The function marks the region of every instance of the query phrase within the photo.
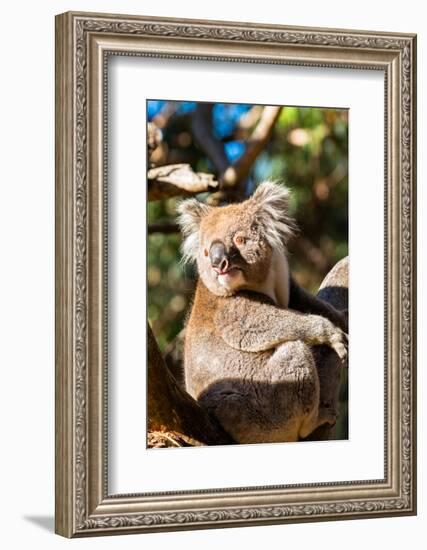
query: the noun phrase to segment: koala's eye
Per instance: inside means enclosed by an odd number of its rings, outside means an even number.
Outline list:
[[[239,246],[244,244],[245,240],[246,239],[242,236],[236,236],[234,239],[235,244]]]
[[[207,257],[209,254],[208,250],[205,248],[204,251],[204,255]]]

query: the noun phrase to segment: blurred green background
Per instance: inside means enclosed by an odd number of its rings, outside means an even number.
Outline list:
[[[336,262],[348,254],[348,110],[284,106],[274,126],[270,139],[255,161],[245,184],[248,194],[265,178],[283,181],[291,190],[291,212],[297,222],[300,232],[289,246],[291,270],[298,283],[315,294],[324,277]],[[155,232],[148,235],[147,259],[148,297],[148,318],[160,348],[164,352],[181,329],[193,294],[195,279],[194,268],[180,264],[180,233],[168,233]],[[189,163],[194,171],[216,174],[214,167],[205,153],[198,145],[192,130],[192,118],[198,103],[192,102],[147,101],[147,119],[162,132],[162,141],[150,156],[150,161],[157,166],[179,163]],[[212,110],[212,133],[221,142],[230,163],[234,163],[246,151],[246,145],[262,111],[263,106],[216,103]],[[148,203],[148,224],[175,224],[176,205],[180,197]],[[340,416],[337,426],[337,438],[346,439],[348,434],[347,404],[348,398],[348,386],[345,372],[340,395]],[[200,200],[206,200],[206,195],[199,195]]]

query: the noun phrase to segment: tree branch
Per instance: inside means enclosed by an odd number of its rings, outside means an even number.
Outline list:
[[[180,231],[178,224],[161,223],[157,223],[155,224],[149,224],[148,227],[148,234],[160,233],[165,234],[170,234],[179,233]]]
[[[265,147],[270,137],[275,124],[280,114],[281,107],[273,106],[266,106],[263,110],[259,121],[246,145],[246,151],[234,164],[228,167],[221,177],[220,180],[225,187],[233,187],[245,179],[248,175],[253,164],[258,156]]]
[[[229,162],[224,149],[222,142],[214,136],[212,124],[212,116],[213,104],[205,103],[199,103],[196,108],[192,118],[192,128],[193,134],[200,148],[204,151],[211,161],[215,169],[219,175],[223,174],[229,166]]]
[[[162,133],[160,129],[152,122],[147,122],[147,142],[148,152],[149,158],[153,151],[159,146],[162,141]]]
[[[263,108],[258,122],[254,129],[250,138],[246,143],[246,151],[234,164],[230,164],[225,152],[222,142],[213,135],[212,124],[212,104],[202,104],[197,107],[193,117],[193,133],[200,146],[210,159],[219,175],[220,189],[229,192],[233,188],[234,199],[243,198],[244,194],[242,184],[246,179],[257,157],[265,147],[270,137],[282,107],[272,106],[267,106]]]
[[[235,201],[244,197],[244,190],[242,184],[246,179],[254,162],[267,143],[276,122],[280,114],[281,107],[269,106],[263,108],[258,123],[246,145],[246,151],[234,164],[230,164],[226,155],[223,144],[214,136],[212,126],[212,104],[199,104],[193,116],[192,127],[195,138],[213,163],[216,170],[220,175],[218,184],[213,175],[200,172],[196,174],[188,164],[176,164],[156,167],[149,170],[147,176],[149,201],[160,200],[176,196],[190,196],[199,193],[224,189]],[[161,133],[154,123],[149,123],[147,128],[148,136],[148,149],[150,157],[161,141]],[[226,197],[222,196],[213,197],[214,202],[218,203]]]
[[[214,190],[218,187],[218,182],[215,180],[213,175],[201,172],[195,173],[188,164],[175,164],[171,165],[162,166],[150,169],[147,174],[148,192],[148,200],[151,201],[164,199],[176,196],[187,196]]]
[[[229,444],[232,440],[230,436],[224,432],[217,422],[209,416],[207,412],[184,390],[178,384],[166,366],[149,325],[148,326],[148,367],[147,371],[148,397],[148,446],[182,446],[189,445],[193,446]]]

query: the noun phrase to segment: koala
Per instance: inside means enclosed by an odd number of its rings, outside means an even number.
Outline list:
[[[319,407],[319,379],[311,346],[326,345],[333,349],[344,363],[347,355],[346,320],[344,314],[300,288],[291,276],[287,256],[287,243],[294,233],[295,226],[288,209],[289,191],[285,186],[271,182],[261,183],[252,196],[244,202],[217,207],[209,206],[194,199],[183,200],[178,206],[179,222],[184,238],[182,248],[184,261],[196,262],[199,277],[187,325],[184,346],[184,374],[186,390],[211,413],[237,443],[259,443],[297,441],[304,438],[325,422],[334,423],[335,419]]]

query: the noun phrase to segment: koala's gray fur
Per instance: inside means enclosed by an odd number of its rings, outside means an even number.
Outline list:
[[[243,443],[294,441],[306,437],[321,424],[336,421],[319,409],[319,379],[310,345],[325,344],[333,348],[342,360],[346,360],[346,319],[342,313],[301,289],[290,276],[286,254],[286,243],[293,233],[294,225],[288,214],[288,191],[284,186],[265,181],[258,187],[253,196],[244,202],[223,207],[209,207],[193,199],[180,203],[180,223],[185,238],[183,246],[184,258],[197,261],[199,276],[194,300],[186,331],[184,354],[185,383],[187,391],[213,414],[236,442]]]

